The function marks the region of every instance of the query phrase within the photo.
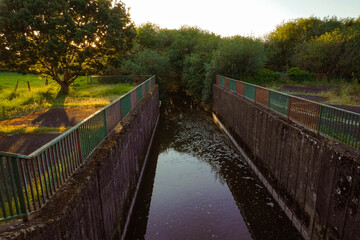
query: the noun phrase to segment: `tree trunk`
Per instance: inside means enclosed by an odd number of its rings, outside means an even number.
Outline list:
[[[69,92],[69,86],[66,84],[61,84],[60,83],[61,87],[60,91],[65,94],[67,95]]]
[[[69,92],[69,87],[72,83],[75,80],[71,78],[72,76],[65,72],[62,80],[59,76],[60,75],[55,75],[51,77],[61,86],[60,92],[67,95]]]

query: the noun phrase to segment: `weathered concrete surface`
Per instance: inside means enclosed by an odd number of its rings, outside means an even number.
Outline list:
[[[67,182],[45,206],[38,213],[30,215],[30,220],[26,223],[19,221],[0,225],[0,239],[47,239],[51,240],[62,239],[112,239],[115,232],[122,232],[131,202],[139,177],[148,145],[159,114],[159,92],[157,86],[140,101],[132,112],[123,122],[122,126],[117,126],[114,133],[99,149],[91,160],[77,170]]]
[[[343,144],[331,140],[294,123],[264,107],[251,101],[220,86],[214,84],[213,91],[213,110],[251,159],[261,174],[272,185],[266,187],[276,193],[272,195],[279,198],[278,203],[285,204],[284,210],[302,234],[305,239],[342,239],[353,240],[360,239],[360,215],[359,211],[360,179],[360,161],[359,152]]]

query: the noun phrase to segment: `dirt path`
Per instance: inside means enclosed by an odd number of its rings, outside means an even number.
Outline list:
[[[58,108],[56,108],[29,113],[21,117],[0,121],[0,125],[19,125],[49,127],[72,127],[100,109],[102,107],[94,107],[89,107]],[[22,154],[28,155],[59,135],[60,134],[51,134],[48,133],[44,134],[22,134],[6,135],[0,136],[0,151]]]

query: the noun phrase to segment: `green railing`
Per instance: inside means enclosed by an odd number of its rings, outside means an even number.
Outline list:
[[[289,102],[289,97],[287,94],[283,94],[279,92],[271,91],[270,89],[269,100],[269,105],[268,107],[285,116],[287,116],[288,112]]]
[[[241,81],[232,79],[218,75],[216,83],[221,86],[232,91],[235,81],[236,93],[265,106],[274,111],[316,131],[322,134],[336,139],[359,150],[360,148],[360,114],[344,110],[324,104],[318,103],[294,96],[268,89]],[[229,87],[224,83],[223,79],[229,79],[230,83]],[[242,91],[242,86],[244,86],[244,91]]]
[[[3,152],[0,152],[0,199],[1,203],[0,220],[8,220],[17,217],[22,217],[26,220],[28,214],[41,208],[55,193],[69,177],[73,174],[76,169],[88,159],[97,147],[107,136],[112,129],[124,118],[155,84],[155,77],[153,76],[132,90],[62,134],[39,149],[27,156]]]
[[[255,100],[255,86],[251,84],[245,83],[244,92],[244,96],[248,98],[248,99]]]

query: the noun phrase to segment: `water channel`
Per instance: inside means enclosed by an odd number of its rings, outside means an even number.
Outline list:
[[[163,240],[192,239],[198,240],[207,239],[261,239],[291,240],[302,239],[297,231],[244,161],[242,156],[237,152],[229,140],[213,122],[210,115],[197,110],[187,111],[173,113],[161,118],[155,138],[148,164],[132,216],[126,238],[130,240],[141,239],[158,239]]]

